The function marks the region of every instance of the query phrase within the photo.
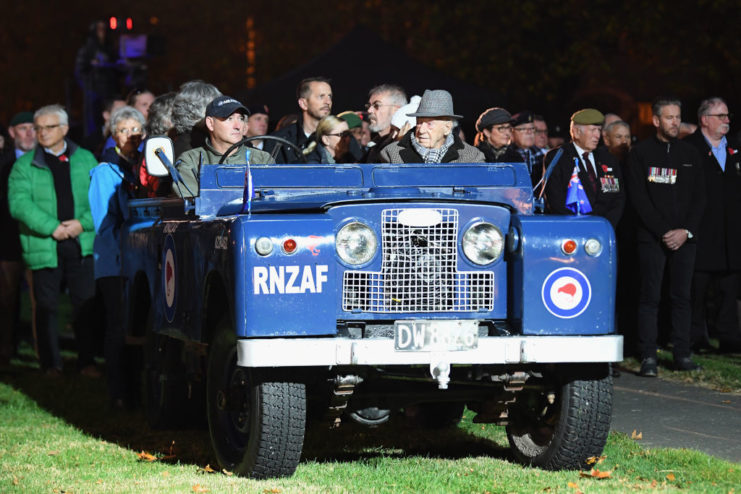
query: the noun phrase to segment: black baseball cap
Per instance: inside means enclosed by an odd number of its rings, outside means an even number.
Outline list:
[[[222,95],[211,101],[206,108],[205,116],[209,117],[227,118],[235,112],[239,112],[249,116],[250,114],[249,110],[237,100],[231,97]]]

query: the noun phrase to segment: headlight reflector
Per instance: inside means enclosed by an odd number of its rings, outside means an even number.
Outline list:
[[[464,234],[462,240],[462,244],[463,252],[470,261],[478,265],[486,265],[495,261],[501,256],[504,246],[504,237],[501,231],[496,226],[482,221],[471,226]]]
[[[341,260],[350,265],[360,265],[369,262],[376,254],[378,241],[375,234],[371,228],[364,224],[359,222],[351,222],[341,228],[336,237],[336,246],[337,252]]]

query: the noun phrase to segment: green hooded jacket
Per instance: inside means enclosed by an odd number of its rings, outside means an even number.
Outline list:
[[[52,173],[44,159],[43,149],[37,146],[35,150],[24,154],[14,164],[8,181],[8,199],[11,216],[18,220],[24,261],[31,270],[57,267],[57,241],[51,236],[60,222],[57,215],[57,200]],[[70,174],[75,217],[82,225],[83,231],[78,237],[82,256],[92,255],[95,232],[88,199],[88,191],[90,180],[90,170],[98,164],[93,154],[67,140],[70,156]]]

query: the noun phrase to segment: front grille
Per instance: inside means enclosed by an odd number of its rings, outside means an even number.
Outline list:
[[[458,211],[454,209],[437,209],[443,219],[437,224],[423,227],[402,225],[397,219],[403,209],[382,210],[382,268],[380,272],[346,270],[343,281],[343,310],[385,313],[418,312],[465,312],[493,310],[494,273],[481,271],[461,272],[456,270],[458,248]]]

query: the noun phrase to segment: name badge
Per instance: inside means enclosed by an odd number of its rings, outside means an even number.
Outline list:
[[[677,175],[677,169],[671,168],[649,167],[649,173],[647,178],[648,182],[652,183],[665,184],[669,184],[673,185],[676,183]]]

